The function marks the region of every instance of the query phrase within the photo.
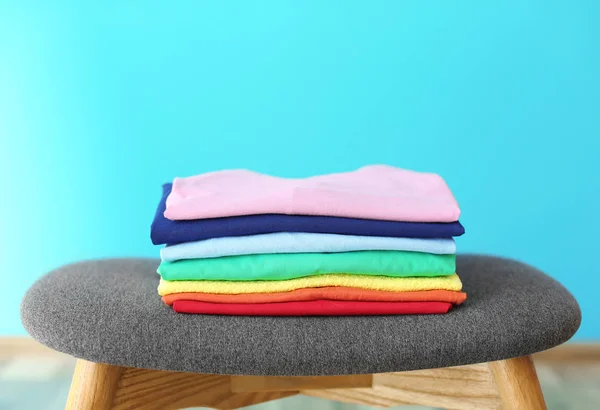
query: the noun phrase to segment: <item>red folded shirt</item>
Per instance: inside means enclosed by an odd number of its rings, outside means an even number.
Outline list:
[[[320,300],[293,302],[271,303],[249,303],[231,304],[203,302],[190,300],[179,300],[173,302],[173,310],[179,313],[222,315],[267,316],[343,316],[366,315],[389,315],[412,314],[440,314],[447,313],[453,305],[447,302],[368,302],[346,301]]]

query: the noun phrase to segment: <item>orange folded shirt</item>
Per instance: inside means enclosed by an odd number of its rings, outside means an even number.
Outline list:
[[[244,294],[215,294],[194,292],[190,293],[179,293],[169,294],[162,297],[163,302],[170,306],[176,301],[194,301],[216,303],[234,303],[238,304],[290,302],[320,300],[357,301],[402,302],[446,302],[458,305],[465,301],[466,293],[462,292],[443,290],[404,292],[381,291],[349,287],[323,287],[319,288],[303,288],[288,292]]]

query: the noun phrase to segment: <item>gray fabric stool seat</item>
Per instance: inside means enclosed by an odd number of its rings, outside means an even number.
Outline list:
[[[139,368],[230,375],[338,375],[393,372],[487,362],[528,355],[561,344],[570,338],[580,326],[581,314],[577,303],[568,291],[553,279],[525,264],[501,258],[465,255],[457,257],[457,271],[469,296],[466,302],[445,315],[344,317],[248,317],[191,315],[177,314],[163,304],[156,290],[159,279],[156,270],[159,261],[151,259],[122,259],[81,262],[58,269],[43,277],[30,288],[22,303],[22,320],[27,330],[35,339],[51,348],[91,362]]]

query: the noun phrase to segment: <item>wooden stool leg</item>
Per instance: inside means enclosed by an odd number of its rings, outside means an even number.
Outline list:
[[[66,406],[66,410],[110,410],[112,407],[112,403],[117,391],[117,386],[124,368],[116,366],[89,362],[82,360],[78,360],[76,366]]]
[[[121,367],[78,360],[75,370],[67,403],[66,410],[147,410],[151,409],[172,410],[194,407],[206,407],[218,409],[235,409],[272,400],[280,399],[298,394],[297,390],[285,390],[281,381],[277,391],[232,391],[232,376],[201,374]]]
[[[533,362],[530,356],[525,356],[516,358],[488,363],[499,392],[504,410],[545,410],[547,409]]]

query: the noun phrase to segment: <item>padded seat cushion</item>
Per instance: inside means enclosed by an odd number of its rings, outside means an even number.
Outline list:
[[[581,314],[578,304],[567,290],[550,277],[525,264],[501,258],[471,255],[458,255],[457,270],[468,296],[467,301],[444,315],[356,317],[258,317],[212,316],[177,314],[163,303],[157,293],[159,277],[155,272],[160,260],[148,259],[118,259],[80,262],[60,268],[44,276],[29,289],[22,303],[21,315],[24,326],[35,339],[53,349],[90,361],[132,367],[217,374],[274,375],[330,375],[389,372],[442,367],[500,360],[529,354],[547,349],[567,341],[579,327]]]

